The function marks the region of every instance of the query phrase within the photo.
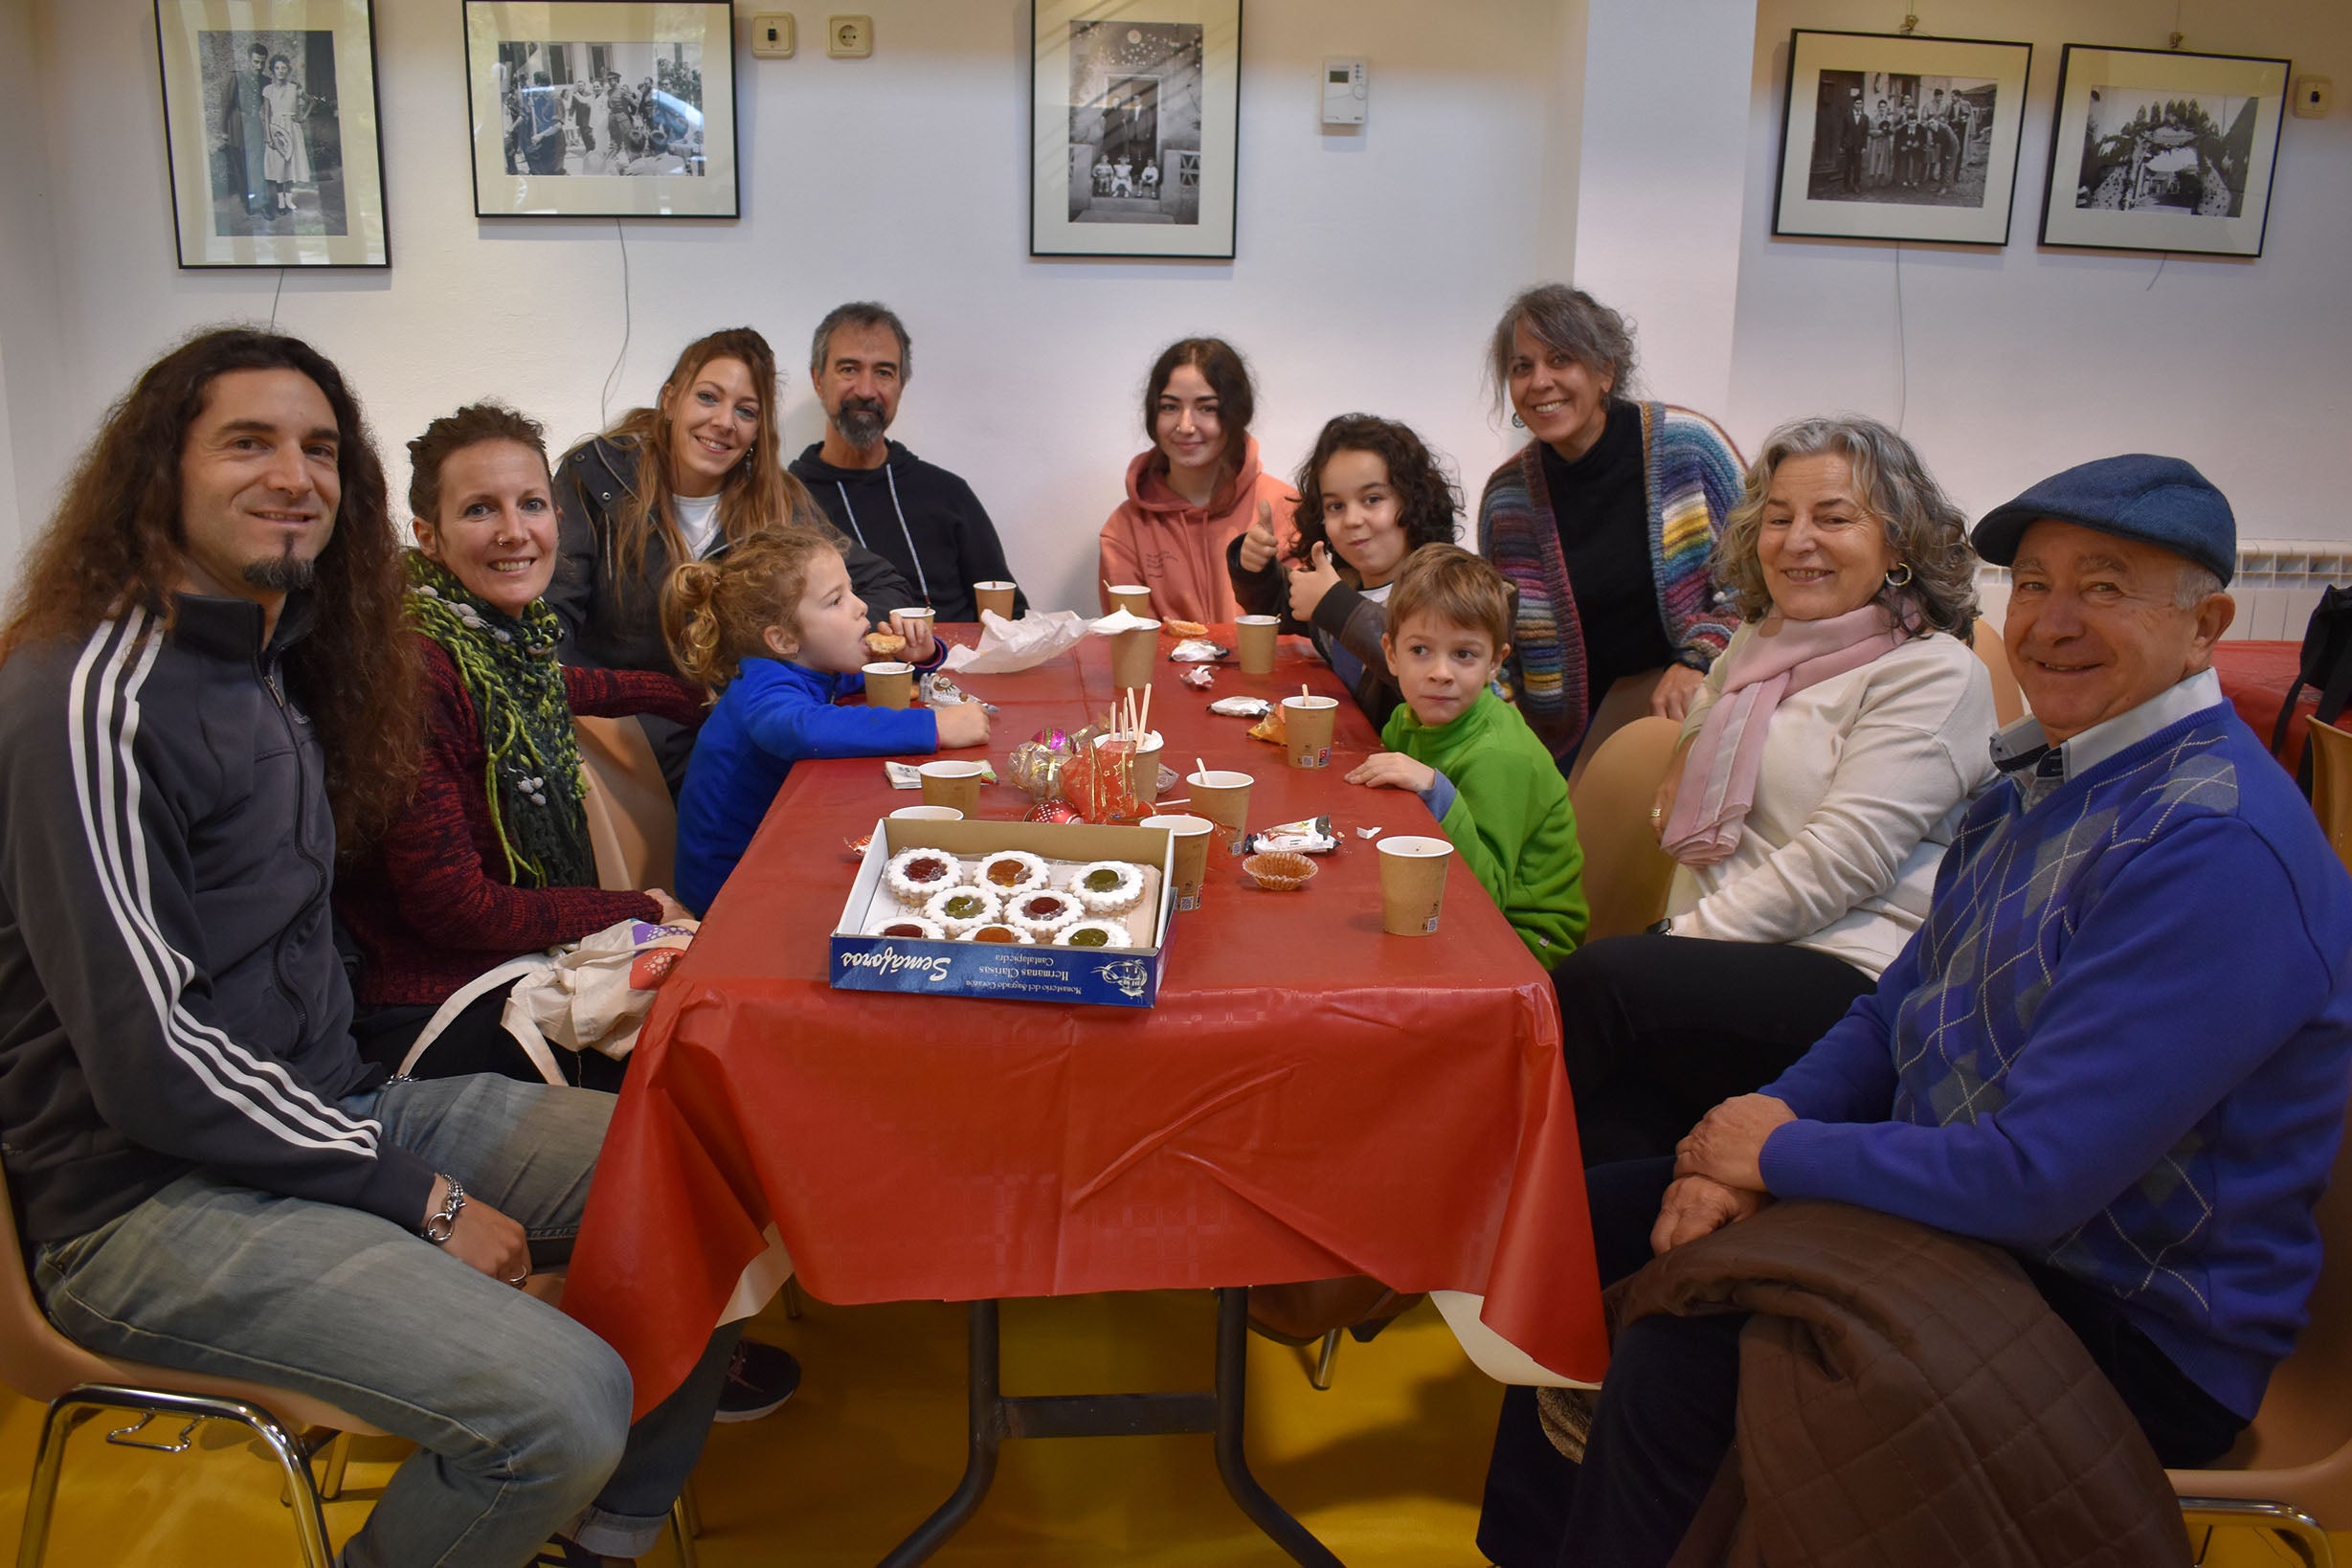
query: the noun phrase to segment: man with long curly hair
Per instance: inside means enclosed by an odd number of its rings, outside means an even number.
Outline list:
[[[383,474],[358,406],[333,365],[294,338],[226,328],[194,336],[149,368],[105,419],[30,558],[0,636],[0,1132],[40,1298],[61,1331],[101,1354],[299,1390],[420,1444],[344,1556],[349,1567],[425,1562],[513,1568],[563,1529],[562,1562],[647,1549],[700,1450],[734,1334],[724,1333],[686,1385],[630,1433],[631,1378],[609,1346],[517,1289],[533,1265],[569,1251],[610,1109],[611,1097],[492,1077],[390,1083],[352,1045],[350,992],[332,942],[327,898],[335,854],[384,822],[407,790],[421,714]]]

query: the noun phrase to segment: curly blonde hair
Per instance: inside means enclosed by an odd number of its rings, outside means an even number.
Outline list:
[[[813,567],[825,551],[839,553],[831,540],[807,528],[788,527],[751,536],[720,555],[681,565],[671,572],[662,590],[661,623],[672,660],[684,677],[702,686],[712,701],[738,676],[743,660],[767,654],[765,633],[773,626],[798,638],[797,610]]]
[[[1773,606],[1758,554],[1758,537],[1772,481],[1780,465],[1790,459],[1822,455],[1842,456],[1850,467],[1855,497],[1880,524],[1899,567],[1909,567],[1909,582],[1882,587],[1875,595],[1909,632],[1941,631],[1966,641],[1979,613],[1974,581],[1979,559],[1966,542],[1966,518],[1947,497],[1908,440],[1884,424],[1869,417],[1851,414],[1801,418],[1774,429],[1747,471],[1742,500],[1730,511],[1715,555],[1715,578],[1729,590],[1743,620],[1759,620]]]

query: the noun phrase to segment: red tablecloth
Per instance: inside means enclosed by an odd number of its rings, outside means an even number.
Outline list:
[[[1212,696],[1340,689],[1322,662],[1289,643],[1271,678],[1220,668],[1213,694],[1179,686],[1162,664],[1152,717],[1179,773],[1197,757],[1254,773],[1253,826],[1328,812],[1347,840],[1303,893],[1266,894],[1218,855],[1199,909],[1174,917],[1158,1005],[1151,1011],[833,991],[826,947],[857,867],[842,842],[914,795],[890,791],[875,759],[797,765],[649,1020],[617,1108],[567,1284],[565,1307],[618,1349],[634,1371],[640,1413],[676,1386],[773,1226],[811,1293],[837,1304],[1229,1286],[1368,1273],[1400,1288],[1482,1291],[1485,1324],[1563,1376],[1597,1379],[1606,1360],[1577,1142],[1551,985],[1457,858],[1436,936],[1391,938],[1379,930],[1377,855],[1353,828],[1434,832],[1416,796],[1340,782],[1378,740],[1345,696],[1330,771],[1292,771],[1241,721],[1207,713]],[[1009,748],[1047,725],[1073,728],[1109,707],[1106,646],[1095,638],[1040,670],[964,682],[1003,709],[987,750],[1002,772]],[[983,818],[1018,818],[1027,799],[1004,786],[983,795]]]
[[[2241,717],[2267,746],[2286,693],[2295,681],[2300,665],[2300,641],[2238,640],[2216,643],[2213,661],[2224,690]],[[2297,713],[2277,754],[2285,766],[2294,767],[2300,757],[2308,720],[2319,694],[2308,689],[2297,702]]]

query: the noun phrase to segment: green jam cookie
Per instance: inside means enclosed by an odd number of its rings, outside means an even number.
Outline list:
[[[985,907],[977,897],[970,895],[959,895],[948,900],[944,906],[945,912],[952,918],[966,919],[976,917],[984,912]]]
[[[1099,893],[1110,892],[1118,887],[1123,880],[1120,873],[1107,867],[1090,872],[1083,882],[1086,890]]]
[[[1109,942],[1108,933],[1098,930],[1086,930],[1075,933],[1071,936],[1067,946],[1097,948],[1107,946]]]

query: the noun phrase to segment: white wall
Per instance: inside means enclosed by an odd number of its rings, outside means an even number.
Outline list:
[[[797,366],[816,319],[840,299],[879,296],[910,323],[916,370],[894,435],[968,478],[997,519],[1016,570],[1042,602],[1092,603],[1093,538],[1137,449],[1141,380],[1159,347],[1191,331],[1226,334],[1254,360],[1263,384],[1257,428],[1270,464],[1290,467],[1329,414],[1362,407],[1410,421],[1478,482],[1512,444],[1479,401],[1479,345],[1502,301],[1532,275],[1556,0],[1462,0],[1437,28],[1419,0],[1259,0],[1245,9],[1238,258],[1234,263],[1033,260],[1026,256],[1026,0],[872,0],[877,50],[870,61],[828,60],[805,9],[797,57],[769,63],[740,49],[745,216],[740,222],[631,223],[627,238],[634,326],[612,411],[649,398],[679,347],[704,330],[749,321]],[[387,273],[288,273],[277,320],[339,360],[370,410],[397,494],[407,482],[398,446],[436,414],[491,392],[518,401],[566,441],[599,423],[598,393],[621,344],[621,256],[612,221],[482,223],[472,216],[459,6],[379,0],[377,21],[393,267]],[[175,269],[148,0],[35,0],[56,41],[38,60],[56,145],[88,178],[60,181],[53,205],[62,269],[54,312],[75,345],[55,397],[63,428],[81,433],[160,347],[199,323],[268,315],[276,272],[182,272]],[[1325,55],[1364,55],[1372,65],[1371,123],[1358,134],[1322,135],[1317,80]],[[793,450],[821,433],[805,378],[791,374],[785,431]],[[61,459],[18,449],[27,483],[52,483]]]
[[[23,541],[31,537],[45,515],[60,460],[52,454],[56,441],[51,407],[60,368],[56,315],[56,276],[49,203],[51,161],[44,144],[43,93],[35,21],[30,8],[0,4],[0,147],[12,148],[0,188],[0,584],[10,580]]]
[[[1897,418],[1964,509],[1981,514],[2057,468],[2117,452],[2148,449],[2191,459],[2231,498],[2243,539],[2352,540],[2341,459],[2352,424],[2352,120],[2341,96],[2352,87],[2352,7],[2336,0],[2190,5],[2183,18],[2188,51],[2292,57],[2296,70],[2333,76],[2339,106],[2325,121],[2284,120],[2264,257],[2257,260],[2173,258],[2146,255],[2037,249],[2062,45],[2068,42],[2163,49],[2174,11],[2137,0],[1982,0],[1963,11],[1924,17],[1941,32],[2034,45],[2009,243],[2004,250],[1904,244],[1900,258],[1904,334],[1896,333],[1896,252],[1893,244],[1769,236],[1790,28],[1887,31],[1890,8],[1861,0],[1762,0],[1758,8],[1730,427],[1745,446],[1783,417],[1835,408]]]

